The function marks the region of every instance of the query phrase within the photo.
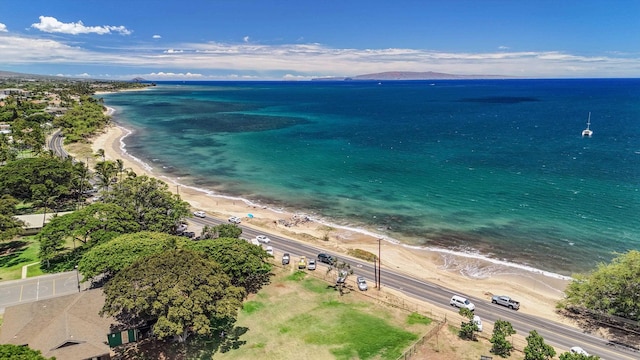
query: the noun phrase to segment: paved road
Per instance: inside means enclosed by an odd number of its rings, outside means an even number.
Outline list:
[[[2,282],[0,282],[0,313],[4,313],[4,309],[9,306],[65,295],[71,294],[79,291],[78,275],[75,271],[67,272],[40,276],[31,278]],[[85,289],[86,284],[80,284],[82,289]]]
[[[536,330],[545,340],[545,342],[558,348],[567,350],[573,346],[580,346],[592,354],[598,355],[603,359],[611,360],[618,359],[623,360],[640,359],[640,352],[612,343],[599,337],[586,334],[575,328],[567,326],[538,317],[526,314],[493,304],[487,299],[468,297],[476,306],[475,313],[485,320],[493,322],[499,319],[509,321],[518,333],[525,336],[532,330]],[[458,292],[413,278],[400,272],[388,269],[383,266],[380,275],[382,287],[393,288],[417,299],[424,300],[442,308],[450,309],[449,303],[450,297]],[[347,260],[354,270],[355,274],[364,276],[371,281],[373,277],[373,267],[371,263],[356,259],[346,258],[341,255],[328,252],[320,248],[267,233],[271,240],[270,244],[276,250],[290,253],[292,257],[291,261],[294,265],[298,257],[316,258],[317,254],[323,252]],[[190,220],[197,226],[224,224],[223,220],[208,218],[197,218]],[[246,239],[251,239],[260,234],[266,234],[241,224],[243,230],[242,237]],[[381,258],[384,264],[384,247]]]
[[[54,154],[64,159],[70,155],[64,150],[63,145],[63,137],[59,128],[52,135],[49,139],[47,143],[48,148],[54,152]]]

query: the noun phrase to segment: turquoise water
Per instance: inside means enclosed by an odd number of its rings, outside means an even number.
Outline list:
[[[104,95],[106,104],[117,109],[114,120],[135,132],[125,139],[129,153],[186,184],[255,201],[270,207],[305,212],[332,223],[372,231],[406,244],[439,248],[480,255],[562,274],[588,270],[619,252],[640,248],[640,80],[521,80],[402,82],[243,82],[161,83],[151,90]],[[594,137],[580,137],[590,111]]]

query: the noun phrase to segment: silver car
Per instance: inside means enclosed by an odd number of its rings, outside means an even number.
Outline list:
[[[367,291],[368,290],[368,286],[364,277],[360,276],[358,276],[357,279],[356,279],[359,290],[363,291]]]
[[[316,264],[315,260],[311,259],[308,262],[307,269],[310,270],[316,270]]]

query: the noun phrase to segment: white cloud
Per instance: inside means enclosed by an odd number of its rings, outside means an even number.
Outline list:
[[[53,40],[7,34],[0,34],[0,47],[5,64],[24,66],[31,64],[91,66],[98,73],[109,71],[111,78],[118,72],[140,73],[143,78],[200,79],[272,79],[303,80],[315,77],[346,76],[387,71],[431,71],[467,75],[479,74],[536,77],[636,77],[640,70],[640,57],[636,54],[603,53],[596,56],[586,56],[557,51],[510,51],[503,49],[492,52],[473,53],[465,52],[443,52],[430,50],[399,48],[372,49],[331,48],[315,43],[300,44],[266,45],[249,43],[229,44],[215,42],[174,44],[169,48],[146,44],[133,44],[127,47],[92,50],[73,44]],[[121,78],[132,78],[129,74]]]
[[[497,48],[500,50],[506,50],[510,48],[507,46],[502,45]]]
[[[158,34],[152,36],[153,39],[158,39],[162,38],[161,35],[156,35]]]
[[[6,32],[8,31],[6,25],[2,23],[0,23],[0,32]]]
[[[189,72],[185,73],[161,72],[156,72],[158,73],[151,72],[153,73],[149,73],[147,77],[166,80],[170,79],[199,78],[203,78],[202,74],[193,73]]]
[[[85,26],[82,21],[80,21],[73,23],[62,23],[53,17],[43,16],[39,17],[40,22],[32,24],[31,27],[35,28],[41,31],[49,33],[60,33],[76,35],[81,34],[93,33],[101,35],[108,34],[115,32],[124,35],[130,35],[131,31],[122,26]]]
[[[247,43],[249,42],[250,38],[249,36],[244,36],[243,39],[244,42]]]

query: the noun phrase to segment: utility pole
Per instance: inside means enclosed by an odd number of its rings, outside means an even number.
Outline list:
[[[77,286],[79,294],[81,292],[81,288],[79,280],[78,267],[79,266],[75,265],[75,268],[77,280]]]
[[[374,254],[373,266],[374,264],[374,283],[376,288],[378,287],[377,274],[377,261],[378,261],[376,256]]]
[[[381,238],[378,238],[379,249],[378,260],[378,274],[377,278],[378,282],[378,290],[380,290],[381,286],[381,245]]]

